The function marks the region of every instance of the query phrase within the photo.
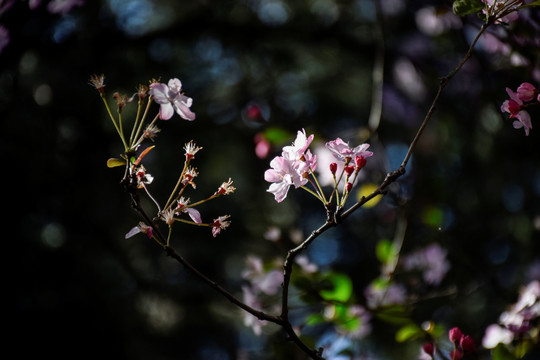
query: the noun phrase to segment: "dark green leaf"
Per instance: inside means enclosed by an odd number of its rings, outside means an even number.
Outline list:
[[[484,8],[485,4],[480,0],[455,0],[453,3],[453,12],[457,15],[462,16],[474,13],[480,11]]]

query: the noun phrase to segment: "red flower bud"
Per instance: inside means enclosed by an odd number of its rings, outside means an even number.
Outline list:
[[[334,176],[337,170],[337,165],[336,163],[332,163],[329,165],[330,171],[331,171]]]
[[[431,356],[433,356],[434,352],[434,347],[432,343],[427,343],[423,345],[423,351],[427,354]]]
[[[353,184],[349,182],[347,182],[346,187],[346,191],[349,192],[350,192],[353,186]]]
[[[346,166],[345,169],[345,173],[346,171],[347,176],[351,176],[353,173],[355,169],[355,167],[351,165],[350,166]]]
[[[355,161],[357,169],[359,170],[363,168],[366,164],[367,163],[366,159],[362,156],[355,155]]]
[[[458,327],[453,327],[449,332],[449,340],[456,344],[460,342],[461,338],[463,337],[463,333],[461,331]]]
[[[468,335],[466,335],[462,337],[460,341],[460,345],[463,351],[466,352],[475,352],[476,348],[474,340]]]

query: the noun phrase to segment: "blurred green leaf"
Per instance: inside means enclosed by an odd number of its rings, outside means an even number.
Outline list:
[[[502,344],[498,344],[496,348],[493,350],[492,355],[492,360],[517,360],[517,358]]]
[[[413,323],[409,323],[400,328],[397,332],[395,337],[397,342],[403,342],[421,337],[424,333],[424,331],[417,325]]]
[[[404,306],[400,305],[396,305],[394,306],[390,306],[380,309],[376,312],[376,316],[382,320],[389,323],[402,325],[411,322],[410,317],[408,312]]]
[[[453,12],[457,15],[462,16],[474,13],[479,11],[483,9],[485,5],[481,0],[455,0],[453,3]]]
[[[441,208],[433,206],[431,206],[424,210],[424,211],[422,215],[422,221],[426,224],[437,228],[441,226],[443,224],[444,218],[444,212]]]
[[[393,262],[397,252],[393,242],[386,239],[383,239],[378,242],[376,246],[376,257],[381,263],[385,265]]]
[[[343,274],[335,273],[330,273],[323,281],[323,285],[325,289],[320,291],[321,297],[326,300],[344,302],[348,301],[352,294],[353,287],[352,282],[349,277]]]
[[[291,136],[289,132],[283,129],[279,128],[269,128],[264,131],[264,136],[270,143],[275,144],[280,144],[289,140]]]
[[[306,325],[311,326],[317,325],[322,323],[326,322],[322,314],[316,313],[309,315],[306,320]]]

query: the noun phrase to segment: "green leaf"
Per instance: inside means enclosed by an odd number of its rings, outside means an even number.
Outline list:
[[[405,325],[398,330],[395,336],[397,342],[403,342],[421,337],[424,333],[422,329],[417,325],[413,323],[410,323]]]
[[[324,315],[318,314],[312,314],[308,316],[306,320],[306,325],[311,326],[317,325],[323,323],[327,322],[326,321],[323,316]]]
[[[107,160],[107,167],[112,168],[116,167],[123,166],[126,164],[126,161],[122,159],[112,158],[111,158]]]
[[[349,277],[343,274],[335,273],[330,273],[323,281],[323,285],[325,288],[319,292],[322,298],[329,301],[334,301],[345,302],[349,300],[352,294],[353,289],[352,282]]]
[[[525,4],[517,8],[518,10],[523,8],[530,7],[536,7],[540,6],[540,0],[535,0],[537,1],[534,1],[528,4]]]
[[[493,350],[492,355],[492,360],[517,360],[517,358],[502,344],[498,344],[496,348]]]
[[[463,16],[481,11],[486,5],[480,0],[455,0],[453,3],[453,13],[459,16]]]
[[[290,139],[291,135],[289,132],[283,129],[277,128],[269,128],[264,131],[264,135],[265,139],[274,144],[279,144],[287,141]]]
[[[393,262],[397,253],[394,244],[390,240],[384,239],[378,242],[375,250],[377,259],[384,265],[388,264]]]

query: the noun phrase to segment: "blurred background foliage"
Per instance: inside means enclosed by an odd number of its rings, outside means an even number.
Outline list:
[[[162,131],[146,166],[156,179],[151,186],[155,196],[164,202],[182,167],[184,144],[192,139],[205,150],[197,154],[198,186],[191,200],[204,198],[231,176],[238,191],[199,209],[207,219],[231,213],[232,226],[214,240],[207,228],[178,227],[172,242],[176,249],[207,275],[241,297],[242,272],[247,254],[282,259],[297,237],[304,237],[324,222],[325,212],[319,202],[304,192],[292,191],[282,204],[276,204],[262,175],[272,157],[304,127],[321,144],[338,136],[354,144],[369,142],[375,154],[369,161],[362,182],[377,184],[400,163],[435,94],[439,78],[449,73],[464,55],[480,24],[474,15],[461,19],[451,13],[451,1],[355,0],[236,0],[214,1],[91,0],[65,14],[51,14],[44,4],[31,11],[26,1],[16,1],[0,18],[11,40],[0,52],[0,85],[1,143],[9,177],[5,178],[7,264],[8,346],[20,356],[51,355],[57,358],[182,359],[304,359],[272,324],[259,337],[243,325],[241,312],[162,253],[158,246],[142,236],[125,240],[123,235],[139,221],[119,183],[123,170],[106,168],[106,160],[123,150],[97,93],[87,82],[92,74],[105,74],[108,96],[117,91],[130,95],[153,78],[181,78],[186,93],[193,98],[197,120],[191,124],[176,117],[160,124]],[[447,88],[404,176],[377,205],[359,211],[316,241],[306,254],[322,269],[333,269],[349,275],[360,303],[366,286],[381,273],[375,250],[380,239],[393,239],[399,219],[407,224],[402,251],[407,253],[434,242],[447,250],[451,268],[438,289],[427,289],[412,310],[418,324],[429,319],[448,327],[459,326],[479,342],[487,325],[494,322],[506,305],[515,301],[519,286],[539,276],[540,174],[536,129],[527,137],[499,112],[506,86],[514,89],[523,81],[540,84],[538,11],[526,11],[520,23],[490,30],[504,41],[499,43],[493,36],[481,41],[473,57]],[[395,344],[396,328],[374,319],[372,334],[355,344],[357,358],[393,359],[418,355],[418,345]],[[381,122],[368,122],[378,84],[372,73],[377,67],[384,71]],[[266,159],[255,156],[255,135],[281,131]],[[272,226],[280,228],[282,240],[276,244],[263,238]],[[250,106],[260,109],[262,119],[251,118]],[[540,116],[538,109],[530,109],[534,127]]]

